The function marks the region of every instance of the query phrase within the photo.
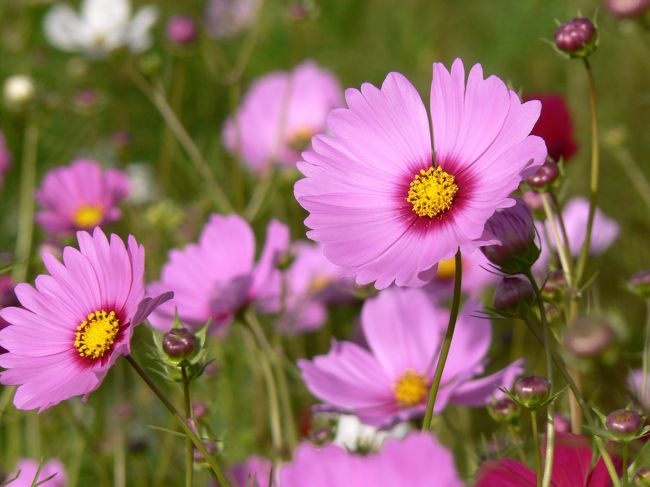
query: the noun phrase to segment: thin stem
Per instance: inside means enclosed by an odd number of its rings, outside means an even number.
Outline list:
[[[34,195],[36,175],[37,149],[39,134],[39,128],[33,117],[28,114],[27,116],[23,144],[19,200],[18,226],[15,253],[16,264],[13,269],[12,276],[14,282],[22,282],[26,279],[29,267],[32,242],[35,200]]]
[[[423,431],[432,430],[434,406],[437,395],[440,385],[446,361],[448,356],[452,341],[459,310],[461,294],[462,272],[462,260],[460,247],[455,256],[455,276],[453,300],[448,325],[436,367],[434,377],[429,394],[425,416],[422,429]]]
[[[567,251],[560,234],[550,202],[549,195],[546,193],[542,193],[541,196],[543,205],[547,218],[556,246],[564,276],[569,288],[573,288],[573,264],[571,255]]]
[[[533,443],[534,452],[536,469],[536,483],[537,487],[542,486],[543,476],[542,467],[541,450],[539,440],[539,435],[538,431],[536,410],[531,408],[530,412],[532,429]]]
[[[628,453],[629,455],[628,446],[628,442],[624,442],[622,449],[622,481],[624,486],[629,485],[628,470]]]
[[[125,358],[161,402],[178,421],[185,434],[199,451],[207,462],[220,483],[224,487],[230,487],[230,483],[222,472],[221,468],[214,458],[208,453],[200,438],[197,435],[190,427],[185,419],[174,405],[165,394],[149,376],[139,363],[129,354]]]
[[[135,72],[132,72],[132,78],[136,84],[158,110],[161,115],[180,144],[186,152],[197,171],[207,182],[210,186],[212,195],[217,206],[220,211],[228,213],[234,211],[224,191],[212,172],[208,163],[182,124],[169,104],[161,89],[155,89],[150,86],[142,76]]]
[[[571,253],[570,242],[568,234],[562,213],[560,204],[554,192],[550,190],[549,195],[555,209],[560,230],[564,244],[564,248],[567,256],[568,256],[569,269],[572,274],[573,272],[573,259]]]
[[[186,420],[189,421],[192,419],[192,405],[190,385],[190,381],[188,377],[186,367],[181,367],[182,378],[184,399],[184,411]],[[193,447],[191,439],[187,437],[186,442],[186,471],[185,473],[186,487],[193,487],[193,474],[194,468],[193,464],[194,462]]]
[[[519,435],[514,427],[510,423],[507,428],[510,435],[511,436],[519,457],[522,463],[526,463],[526,458],[525,453],[522,447],[520,435]]]
[[[552,366],[553,360],[550,329],[546,315],[540,289],[530,269],[526,272],[526,276],[530,282],[535,294],[543,330],[543,345],[545,350],[546,360],[547,378],[551,384],[552,390],[553,378],[553,370]],[[552,400],[547,406],[546,452],[545,457],[542,487],[550,487],[554,455],[554,436],[555,432],[554,423],[554,405]]]
[[[648,383],[650,371],[650,299],[646,299],[646,331],[645,342],[642,360],[642,376],[641,401],[645,401],[648,397]]]
[[[262,180],[257,185],[244,211],[244,215],[247,220],[251,222],[254,221],[259,212],[266,200],[273,185],[275,178],[275,169],[273,166],[269,168],[267,173]]]
[[[602,438],[596,435],[594,437],[594,441],[609,474],[612,481],[613,487],[621,487],[621,483],[611,457],[607,450]]]
[[[650,209],[650,183],[644,173],[630,153],[625,147],[619,146],[611,147],[610,154],[616,160],[623,169],[629,179],[643,200],[647,208]]]
[[[599,169],[600,149],[598,127],[597,110],[596,91],[593,73],[589,62],[587,58],[583,58],[588,80],[588,87],[591,116],[591,152],[590,194],[589,200],[590,204],[585,238],[578,262],[575,277],[576,286],[580,284],[589,256],[594,219],[598,192],[599,178]]]

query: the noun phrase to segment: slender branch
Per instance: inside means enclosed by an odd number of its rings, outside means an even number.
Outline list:
[[[538,430],[536,410],[532,408],[530,411],[533,441],[534,454],[535,458],[536,483],[537,487],[541,487],[543,480],[542,462],[541,455],[541,450],[539,442],[539,435]]]
[[[542,193],[541,196],[543,205],[547,218],[556,246],[565,279],[569,288],[573,288],[573,264],[572,257],[568,251],[567,253],[567,246],[565,246],[561,237],[550,202],[549,195],[546,193]]]
[[[186,421],[192,421],[192,405],[190,385],[190,381],[187,372],[186,367],[181,367],[183,389],[184,401],[184,410]],[[193,478],[194,462],[193,447],[191,439],[187,437],[186,442],[186,470],[185,475],[186,487],[193,487]]]
[[[448,324],[446,332],[436,367],[433,381],[430,390],[422,430],[425,431],[432,429],[435,402],[440,385],[446,361],[450,350],[460,305],[462,277],[462,259],[460,247],[455,256],[455,275],[453,301]]]
[[[125,358],[161,402],[178,421],[185,434],[192,442],[202,455],[217,478],[221,486],[226,487],[230,487],[230,483],[223,473],[221,468],[214,458],[209,454],[198,435],[191,429],[186,420],[165,394],[149,376],[139,363],[130,355],[126,355]]]

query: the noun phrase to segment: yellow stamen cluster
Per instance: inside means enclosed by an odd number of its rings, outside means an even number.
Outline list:
[[[439,261],[438,264],[436,276],[438,279],[445,280],[452,280],[455,276],[455,258],[452,258]]]
[[[103,207],[97,204],[95,205],[83,204],[74,212],[73,219],[76,226],[80,228],[92,228],[100,224],[103,218]]]
[[[404,407],[411,407],[421,404],[426,395],[428,388],[428,381],[423,375],[418,373],[411,369],[410,369],[398,378],[393,387],[396,399]]]
[[[292,131],[288,136],[286,140],[289,148],[296,152],[301,152],[309,147],[314,132],[312,129],[305,127]]]
[[[113,344],[116,336],[119,330],[119,321],[114,311],[108,312],[103,310],[88,314],[90,315],[77,328],[74,345],[78,349],[80,356],[92,359],[97,359],[102,357],[109,351]]]
[[[444,171],[439,167],[434,168],[432,167],[426,170],[422,169],[419,174],[416,174],[410,185],[406,200],[412,204],[412,209],[418,216],[432,218],[450,209],[452,205],[454,198],[459,188],[455,183],[455,177]]]

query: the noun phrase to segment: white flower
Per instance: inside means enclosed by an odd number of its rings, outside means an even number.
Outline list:
[[[34,83],[30,77],[26,75],[12,75],[4,81],[3,92],[6,103],[12,106],[19,106],[31,101],[34,95],[35,91]]]
[[[124,47],[135,53],[146,50],[152,43],[150,31],[158,16],[157,8],[150,6],[141,9],[131,18],[131,6],[129,0],[83,0],[79,15],[68,5],[58,4],[52,7],[47,14],[44,23],[44,33],[51,44],[60,49],[72,52],[80,52],[95,58],[104,57],[112,51]]]
[[[126,172],[131,184],[131,192],[127,199],[131,203],[138,205],[150,202],[157,196],[157,189],[154,177],[152,165],[145,163],[138,162],[129,164],[126,168]]]
[[[350,415],[339,415],[336,431],[336,436],[332,442],[350,451],[376,451],[380,449],[384,441],[389,438],[404,438],[411,428],[408,423],[399,423],[389,430],[379,430],[372,426],[362,423],[356,416]]]

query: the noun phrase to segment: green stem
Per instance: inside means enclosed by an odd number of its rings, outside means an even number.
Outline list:
[[[551,393],[552,395],[553,373],[553,366],[552,368],[553,359],[550,330],[545,311],[541,292],[537,283],[530,269],[526,272],[526,276],[530,282],[535,295],[542,324],[543,332],[543,343],[546,359],[547,378],[551,384]],[[554,421],[554,404],[552,400],[547,406],[547,420],[546,443],[546,448],[542,487],[549,487],[551,482],[552,470],[554,458],[554,438],[555,434]]]
[[[184,401],[184,411],[186,420],[189,421],[192,419],[192,405],[190,385],[190,381],[187,374],[186,367],[181,367],[183,389]],[[192,487],[193,483],[194,459],[192,442],[190,438],[186,438],[186,470],[185,475],[186,487]]]
[[[522,463],[526,463],[526,458],[525,453],[522,447],[521,440],[520,436],[512,425],[513,424],[509,424],[507,429],[512,439],[517,451],[519,458]]]
[[[628,453],[629,455],[628,446],[628,442],[624,442],[622,450],[622,481],[624,486],[629,486],[628,469]]]
[[[541,450],[539,442],[539,435],[538,431],[536,410],[532,409],[530,411],[532,430],[533,442],[534,454],[535,458],[536,484],[537,487],[541,487],[543,480],[542,464],[541,455]]]
[[[34,195],[36,175],[37,149],[39,134],[39,129],[33,117],[28,114],[27,116],[23,144],[19,200],[18,226],[15,253],[15,265],[12,274],[13,281],[17,283],[25,281],[28,273],[31,251],[34,222],[34,208],[35,204]]]
[[[599,169],[600,149],[598,127],[597,110],[596,91],[593,73],[588,59],[584,57],[584,64],[587,74],[588,79],[590,108],[591,112],[591,155],[590,194],[589,200],[590,204],[585,239],[580,255],[575,276],[575,280],[577,287],[580,283],[589,257],[594,218],[598,193],[599,177]]]
[[[459,310],[461,294],[462,272],[462,260],[460,247],[455,256],[455,275],[453,301],[448,324],[446,332],[437,363],[433,381],[430,390],[422,430],[424,431],[431,430],[433,423],[433,415],[435,402],[440,385],[445,365],[451,345]]]
[[[550,227],[559,257],[565,279],[569,288],[573,288],[573,264],[571,254],[567,251],[567,247],[564,243],[560,235],[553,211],[551,207],[549,196],[546,192],[541,195],[543,207],[547,217],[547,221]]]
[[[642,360],[642,377],[641,396],[640,398],[643,403],[648,397],[648,383],[650,371],[650,299],[646,299],[646,330],[645,341]]]
[[[125,358],[161,402],[178,421],[185,434],[199,451],[207,462],[222,487],[230,487],[230,483],[223,473],[221,468],[214,458],[208,453],[200,438],[197,435],[190,427],[185,419],[174,405],[165,394],[149,376],[140,364],[131,355],[127,355]]]

